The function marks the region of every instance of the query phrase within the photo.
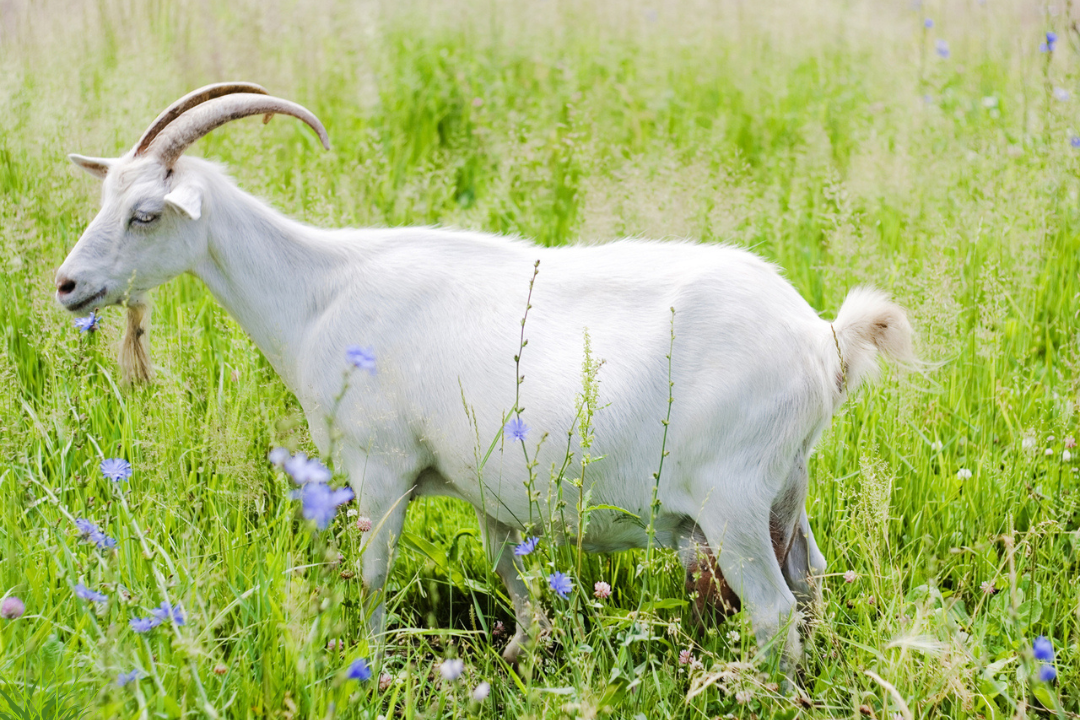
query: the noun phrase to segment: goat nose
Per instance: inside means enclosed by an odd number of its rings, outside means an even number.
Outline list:
[[[69,295],[76,287],[76,281],[73,280],[65,276],[59,276],[56,280],[57,289],[60,296]]]

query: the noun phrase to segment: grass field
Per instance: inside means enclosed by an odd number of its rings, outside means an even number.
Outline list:
[[[87,717],[531,717],[1075,717],[1080,711],[1080,485],[1072,439],[1080,435],[1080,40],[1065,5],[1016,2],[672,2],[247,0],[228,4],[180,0],[6,0],[0,14],[0,595],[22,599],[26,614],[0,623],[0,687],[16,703],[36,685]],[[600,242],[626,235],[734,243],[774,260],[811,305],[830,318],[851,286],[872,282],[909,309],[923,357],[939,364],[925,376],[886,377],[838,414],[811,463],[810,518],[830,567],[800,681],[808,701],[783,696],[742,615],[702,632],[691,623],[682,573],[673,555],[632,552],[583,559],[543,543],[529,570],[574,567],[571,600],[551,599],[554,637],[514,674],[500,659],[496,623],[513,624],[501,583],[486,562],[471,508],[446,499],[415,502],[389,588],[390,648],[371,682],[345,680],[345,667],[370,653],[361,620],[356,531],[343,515],[321,536],[300,520],[286,480],[265,459],[279,443],[313,452],[300,408],[249,339],[197,281],[186,276],[156,291],[152,345],[159,376],[149,388],[123,388],[114,355],[123,313],[108,309],[96,334],[81,334],[53,299],[53,273],[96,211],[99,185],[65,161],[66,153],[119,156],[165,105],[196,86],[224,79],[248,79],[312,109],[329,129],[333,150],[324,154],[306,128],[290,120],[238,122],[213,133],[190,151],[228,164],[241,187],[315,226],[437,224],[517,234],[548,244]],[[183,606],[187,622],[136,634],[128,623],[168,599]],[[1031,646],[1038,635],[1053,641],[1057,679],[1046,683]],[[118,543],[105,551],[79,538],[73,519],[89,518]],[[107,457],[127,458],[135,470],[128,483],[111,483],[97,469]],[[447,656],[465,661],[461,680],[443,681],[436,665]],[[96,604],[72,594],[80,583],[109,597]],[[614,588],[608,600],[592,598],[599,579]],[[492,687],[482,703],[469,698],[482,680]],[[136,670],[142,678],[120,687],[117,676]]]

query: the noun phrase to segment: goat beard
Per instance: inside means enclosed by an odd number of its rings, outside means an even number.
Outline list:
[[[118,359],[121,369],[123,382],[130,385],[147,383],[153,378],[153,367],[150,359],[148,336],[151,312],[149,301],[143,301],[136,304],[128,304],[127,309],[127,321],[125,331],[119,348]]]

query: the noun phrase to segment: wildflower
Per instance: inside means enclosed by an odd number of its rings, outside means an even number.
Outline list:
[[[516,417],[504,426],[504,434],[514,440],[525,441],[529,429],[527,425],[522,421],[520,417]]]
[[[445,659],[440,666],[440,674],[443,679],[450,682],[457,680],[462,675],[464,668],[464,662],[460,659]]]
[[[739,632],[735,630],[731,630],[727,635],[728,639],[731,643],[735,643],[739,642],[741,637]]]
[[[290,454],[286,448],[280,447],[274,447],[268,454],[267,458],[274,466],[282,467],[290,459]]]
[[[77,597],[94,602],[106,602],[108,598],[105,594],[99,593],[89,589],[81,583],[74,586],[73,592]]]
[[[356,345],[346,348],[346,357],[349,363],[356,368],[363,370],[368,370],[370,374],[374,375],[376,371],[374,350],[370,348],[362,348]]]
[[[1051,682],[1055,680],[1057,676],[1056,670],[1052,665],[1044,663],[1039,668],[1037,672],[1037,679],[1042,682]]]
[[[213,673],[220,676],[227,674],[228,670],[227,666],[221,663],[218,664],[213,667]]]
[[[1050,662],[1054,660],[1054,651],[1052,643],[1046,636],[1040,636],[1033,642],[1033,655],[1038,660]]]
[[[113,538],[109,537],[99,530],[91,533],[90,534],[88,539],[96,545],[99,549],[104,550],[112,549],[117,545],[117,541]]]
[[[390,688],[392,683],[393,679],[391,675],[387,673],[384,673],[380,675],[378,683],[378,688],[380,692],[383,692]]]
[[[371,519],[365,516],[362,516],[357,519],[356,523],[356,527],[359,532],[364,533],[370,531],[372,527],[372,523]]]
[[[1070,135],[1069,142],[1070,146],[1074,149],[1080,149],[1080,136]]]
[[[741,690],[736,692],[735,697],[737,703],[741,704],[745,704],[753,698],[753,693],[749,690]]]
[[[1056,33],[1052,32],[1046,32],[1046,41],[1040,45],[1040,52],[1051,53],[1055,50],[1057,39],[1058,39]]]
[[[357,517],[358,515],[358,510],[354,508],[351,508],[346,511],[346,516],[350,518]]]
[[[73,322],[75,326],[79,329],[80,333],[87,333],[96,331],[98,328],[98,323],[100,318],[96,315],[95,311],[91,311],[90,315],[84,318],[75,318]]]
[[[856,573],[852,570],[849,570],[844,573],[843,577],[846,583],[853,583],[858,577]]]
[[[482,703],[489,696],[491,688],[490,682],[483,681],[477,685],[472,694],[472,700],[477,703]]]
[[[1075,438],[1071,436],[1068,436],[1063,439],[1065,449],[1071,449],[1076,447],[1076,442]]]
[[[127,673],[121,673],[117,676],[117,680],[116,682],[118,686],[123,687],[131,683],[136,681],[142,677],[142,673],[139,669],[135,669]]]
[[[159,619],[151,617],[146,618],[132,618],[129,622],[130,627],[136,632],[140,633],[144,633],[149,631],[161,623]]]
[[[941,452],[943,448],[943,443],[939,440],[932,443],[931,448],[934,452]]]
[[[513,552],[515,556],[524,556],[528,555],[534,551],[538,545],[540,539],[534,536],[527,539],[523,542],[516,546]]]
[[[930,29],[934,27],[934,21],[930,18],[926,18],[924,21],[924,26],[926,29]]]
[[[496,621],[495,625],[492,631],[492,637],[497,638],[504,636],[506,633],[505,624],[501,621]]]
[[[1070,462],[1072,458],[1072,453],[1068,450],[1063,450],[1061,458],[1063,462]]]
[[[1070,97],[1070,93],[1064,88],[1056,87],[1053,91],[1053,98],[1059,102],[1063,102],[1068,101]]]
[[[95,523],[83,518],[79,518],[75,520],[75,525],[82,535],[88,536],[95,532],[100,532]]]
[[[0,604],[0,617],[9,620],[14,620],[20,618],[25,612],[25,605],[21,599],[15,596],[11,596],[4,598]]]
[[[332,474],[318,458],[308,458],[305,453],[301,452],[283,462],[283,468],[293,479],[298,484],[303,485],[309,483],[324,483],[331,479]]]
[[[947,41],[943,39],[938,39],[935,43],[935,48],[936,52],[941,58],[946,59],[950,57],[950,50]]]
[[[369,680],[373,674],[367,660],[363,658],[359,658],[350,664],[346,672],[346,678],[363,682]]]
[[[327,650],[332,651],[336,650],[343,649],[344,646],[342,641],[338,639],[334,638],[329,640],[327,644]]]
[[[483,106],[484,102],[483,98],[478,97],[474,97],[472,101],[472,106],[475,108],[479,108]]]
[[[305,519],[314,521],[319,531],[327,528],[334,517],[337,507],[353,499],[353,491],[348,488],[331,489],[328,485],[320,482],[306,484],[300,489],[293,492],[291,497],[302,500],[302,513]]]
[[[594,584],[594,596],[600,600],[607,599],[611,594],[611,588],[609,584],[603,581],[599,581]]]
[[[1022,443],[1022,449],[1029,451],[1033,450],[1036,445],[1036,439],[1032,436],[1028,435],[1023,438]]]
[[[968,469],[964,468],[960,468],[956,473],[956,477],[961,480],[971,479],[973,473]]]
[[[1054,452],[1052,448],[1046,448],[1044,452],[1044,456],[1048,457],[1053,456]],[[1076,138],[1079,144],[1080,142],[1080,138]]]
[[[163,601],[159,608],[155,608],[151,610],[151,614],[158,620],[157,624],[170,621],[179,626],[185,625],[185,617],[181,608],[179,605],[174,606],[169,604],[167,601]]]
[[[130,478],[132,474],[132,467],[128,461],[118,458],[110,458],[102,461],[100,465],[100,469],[104,477],[116,482]]]
[[[980,588],[983,593],[988,595],[992,595],[996,593],[997,589],[992,581],[985,581],[981,583]]]
[[[694,659],[692,652],[688,649],[684,649],[680,651],[678,661],[680,665],[686,665],[691,664]]]
[[[570,578],[561,572],[556,571],[548,577],[550,589],[565,600],[572,588],[572,582]]]

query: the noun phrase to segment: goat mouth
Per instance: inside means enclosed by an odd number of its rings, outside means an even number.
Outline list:
[[[103,287],[101,290],[79,302],[71,305],[65,305],[65,308],[70,312],[78,312],[86,308],[93,303],[103,298],[107,292],[107,287]]]

